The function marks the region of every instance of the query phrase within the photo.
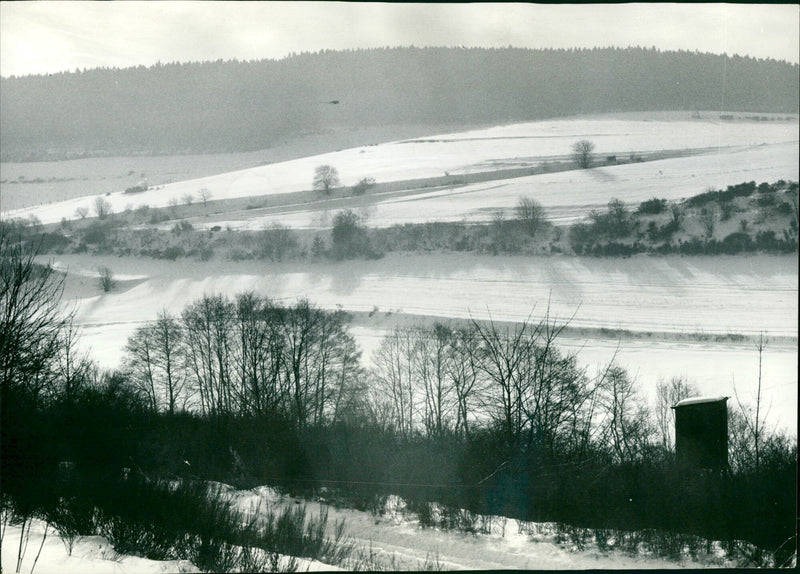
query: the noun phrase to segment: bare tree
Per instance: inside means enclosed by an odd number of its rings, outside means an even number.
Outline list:
[[[761,332],[756,347],[758,354],[758,364],[757,387],[754,408],[748,408],[741,401],[735,383],[733,385],[735,397],[740,410],[741,420],[745,430],[748,441],[752,446],[752,458],[754,467],[756,470],[760,469],[761,461],[761,450],[764,436],[766,432],[765,418],[767,413],[762,413],[762,377],[763,355],[767,343],[764,339],[763,331]]]
[[[473,322],[479,344],[476,349],[480,368],[486,375],[488,384],[485,396],[491,415],[506,435],[507,444],[513,448],[535,449],[541,454],[554,457],[562,450],[568,449],[572,452],[585,448],[594,408],[598,382],[588,380],[583,369],[578,368],[576,355],[563,355],[554,344],[569,321],[560,324],[549,317],[549,307],[544,318],[534,324],[529,321],[501,330],[491,321],[484,325]]]
[[[182,195],[182,200],[184,204],[188,206],[192,204],[194,200],[193,195],[189,193]]]
[[[98,270],[100,286],[104,292],[109,292],[114,287],[115,283],[113,273],[111,269],[106,266],[100,266]]]
[[[94,209],[96,214],[98,218],[102,220],[112,213],[112,208],[109,202],[105,200],[101,195],[95,198],[94,204]]]
[[[669,453],[674,447],[674,430],[675,420],[673,407],[682,400],[698,394],[697,388],[683,377],[673,377],[668,381],[659,381],[656,388],[656,422],[660,436],[662,448]]]
[[[76,208],[75,213],[80,219],[85,219],[89,212],[88,208],[84,206],[78,206],[80,207]]]
[[[712,238],[715,229],[716,217],[716,213],[714,209],[709,207],[703,207],[699,214],[699,220],[706,237],[708,239]]]
[[[269,300],[260,298],[250,291],[236,296],[236,333],[238,344],[235,355],[239,381],[241,411],[257,414],[277,414],[286,400],[282,363],[284,339],[281,330],[283,309],[276,307]]]
[[[208,200],[212,197],[211,191],[207,188],[203,187],[198,192],[198,196],[203,204],[204,209],[206,216],[208,215],[207,208],[207,204]]]
[[[545,220],[545,214],[544,209],[539,202],[527,196],[519,198],[516,210],[518,219],[522,221],[529,235],[534,236],[541,227]]]
[[[452,336],[452,329],[440,323],[436,323],[431,330],[417,331],[417,339],[415,358],[415,368],[416,378],[421,387],[423,401],[422,420],[427,436],[440,437],[453,429],[453,417],[458,408],[453,385],[449,375],[447,356]]]
[[[124,363],[127,370],[130,374],[134,385],[140,395],[144,397],[153,412],[157,412],[159,408],[159,394],[156,388],[155,366],[154,329],[153,324],[148,324],[135,330],[133,334],[129,337],[125,347],[126,354]]]
[[[62,324],[59,340],[59,351],[56,366],[56,373],[60,381],[60,391],[59,396],[70,403],[80,387],[89,380],[94,365],[89,356],[88,352],[79,350],[78,346],[79,334],[78,328],[74,324],[70,315]]]
[[[627,234],[627,231],[630,218],[630,214],[624,202],[616,198],[611,198],[608,203],[608,215],[612,226],[622,234]]]
[[[682,221],[684,216],[684,210],[679,204],[673,203],[670,207],[671,220],[676,227],[680,227]]]
[[[396,328],[391,334],[383,338],[379,347],[373,355],[373,375],[375,379],[375,387],[380,389],[387,402],[388,414],[393,430],[406,439],[413,437],[418,398],[414,381],[417,342],[412,329]]]
[[[360,388],[358,381],[364,377],[360,365],[360,353],[354,339],[346,329],[347,316],[341,309],[332,313],[321,311],[321,318],[314,344],[311,348],[308,377],[312,382],[313,393],[312,412],[314,425],[340,421],[345,413],[353,413],[357,411],[357,405],[361,402],[355,391]]]
[[[621,367],[611,366],[608,370],[601,401],[604,413],[602,442],[610,446],[611,454],[617,462],[632,462],[641,458],[646,451],[652,432],[648,422],[649,416],[647,409],[636,391],[635,383]]]
[[[360,355],[352,338],[346,329],[346,315],[341,311],[330,313],[315,308],[306,300],[302,300],[282,313],[283,322],[281,326],[284,338],[282,361],[284,376],[288,382],[288,411],[295,422],[300,428],[310,425],[317,425],[337,419],[353,398],[349,391],[360,372],[358,361]]]
[[[356,196],[365,194],[368,190],[375,186],[376,182],[374,178],[369,177],[365,177],[360,180],[352,189],[352,195]]]
[[[233,345],[231,324],[234,316],[233,304],[221,296],[206,295],[184,309],[182,315],[182,320],[185,336],[187,365],[193,377],[202,412],[211,415],[223,415],[232,413],[235,406],[235,392],[231,378],[235,363],[232,354]]]
[[[171,215],[173,218],[177,217],[177,213],[178,213],[177,209],[179,204],[178,198],[177,197],[173,197],[168,200],[168,206],[170,210]]]
[[[42,229],[42,223],[39,217],[32,213],[28,218],[28,225],[31,230],[36,234],[41,233]]]
[[[321,315],[315,311],[307,300],[303,300],[283,314],[283,323],[282,328],[285,338],[284,351],[282,355],[282,365],[288,384],[288,391],[289,401],[288,410],[294,422],[301,428],[305,427],[309,421],[311,414],[310,410],[311,397],[314,390],[306,370],[308,357],[310,348],[313,344],[313,338],[319,326]]]
[[[473,329],[463,328],[453,332],[449,340],[446,368],[453,387],[456,399],[456,417],[454,429],[455,434],[466,438],[470,437],[470,426],[476,415],[477,400],[483,390],[483,381],[479,374],[478,356],[475,350],[477,343],[476,334]]]
[[[527,382],[524,373],[524,364],[531,351],[531,330],[535,329],[527,321],[502,331],[492,320],[485,326],[473,320],[473,325],[480,342],[480,360],[478,364],[490,383],[488,400],[492,410],[491,414],[502,430],[508,446],[512,448],[519,446],[525,422],[522,404]]]
[[[267,257],[272,261],[281,261],[291,251],[297,247],[298,243],[291,229],[276,223],[261,232],[258,237],[262,256]]]
[[[313,190],[322,192],[327,195],[331,192],[333,188],[340,185],[338,171],[335,167],[326,164],[318,166],[315,170],[313,182]]]
[[[591,167],[593,162],[593,153],[596,145],[592,142],[584,139],[574,143],[572,146],[572,155],[573,159],[581,169],[587,169]]]
[[[170,414],[175,414],[179,399],[185,399],[186,383],[185,365],[182,359],[185,352],[183,331],[179,321],[165,310],[161,310],[151,332],[153,339],[153,356],[157,367],[161,374],[161,384],[166,411]]]
[[[0,403],[5,407],[13,394],[22,393],[35,400],[42,398],[45,391],[52,387],[54,367],[58,356],[62,327],[69,318],[69,314],[65,315],[60,306],[63,289],[63,276],[55,272],[50,265],[40,265],[35,262],[37,252],[35,247],[27,247],[12,237],[8,227],[0,225],[0,388],[2,392]]]

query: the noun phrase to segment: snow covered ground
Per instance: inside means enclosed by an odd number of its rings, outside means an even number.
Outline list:
[[[2,571],[7,573],[18,572],[22,574],[120,574],[153,574],[187,572],[200,572],[193,564],[185,560],[157,561],[139,557],[119,554],[115,551],[106,538],[98,536],[81,537],[75,544],[71,556],[53,526],[47,526],[42,520],[34,519],[27,536],[23,535],[21,526],[7,525],[2,540]],[[20,551],[20,537],[22,537],[24,550],[22,554],[21,568],[17,571],[17,562]]]
[[[683,375],[696,383],[702,393],[732,396],[734,381],[743,401],[751,402],[757,380],[757,356],[752,342],[714,341],[714,335],[740,334],[753,336],[762,331],[772,339],[764,356],[764,385],[768,402],[772,402],[771,421],[794,432],[797,422],[797,360],[798,264],[796,256],[720,257],[635,257],[627,259],[564,257],[525,258],[453,255],[427,256],[390,255],[381,260],[311,265],[219,262],[173,262],[61,255],[55,264],[72,272],[64,297],[76,308],[76,320],[83,329],[83,339],[103,367],[118,366],[127,337],[145,321],[153,320],[162,308],[177,314],[188,303],[207,293],[235,294],[248,289],[288,304],[303,296],[323,308],[368,312],[378,307],[373,319],[361,321],[352,328],[367,361],[382,336],[393,327],[391,318],[408,314],[443,318],[468,318],[519,321],[543,316],[549,299],[551,316],[564,320],[574,316],[570,325],[587,330],[564,338],[562,345],[578,352],[582,362],[591,367],[610,361],[617,348],[617,341],[599,329],[620,329],[634,333],[621,341],[617,361],[637,377],[646,393],[651,393],[658,380]],[[148,278],[122,282],[114,292],[102,295],[96,281],[85,276],[102,264],[123,275],[143,275]]]
[[[556,224],[569,224],[586,217],[593,210],[604,210],[611,197],[623,200],[632,207],[645,200],[655,197],[673,200],[689,197],[703,192],[710,188],[723,189],[729,185],[746,181],[773,182],[779,179],[798,180],[800,150],[796,142],[726,150],[722,152],[705,155],[552,173],[482,183],[430,191],[422,189],[415,193],[379,201],[362,212],[367,214],[366,223],[373,228],[400,224],[445,221],[489,222],[499,210],[507,217],[513,217],[513,211],[521,196],[529,196],[539,201],[547,209],[547,219]],[[275,223],[298,229],[322,229],[331,227],[332,213],[311,205],[275,214],[257,215],[242,212],[229,219],[217,218],[205,224],[200,220],[199,227],[217,225],[240,229],[260,229]]]
[[[448,570],[559,569],[666,569],[737,565],[727,562],[717,544],[712,554],[692,559],[687,556],[668,559],[652,555],[642,548],[635,554],[618,549],[600,550],[590,542],[580,550],[566,537],[559,537],[556,526],[550,523],[526,523],[502,517],[488,517],[490,533],[471,534],[432,528],[422,529],[414,515],[404,511],[403,501],[391,496],[383,512],[375,514],[318,503],[309,503],[307,512],[314,516],[327,509],[330,526],[344,519],[346,536],[354,543],[355,551],[352,560],[362,568],[400,570],[441,569]],[[200,571],[188,561],[157,561],[116,553],[105,538],[97,536],[79,538],[75,543],[71,557],[53,527],[49,527],[42,546],[45,523],[34,519],[19,572],[52,573],[139,574]],[[307,502],[282,496],[267,486],[247,491],[235,491],[227,486],[227,491],[237,506],[245,511]],[[15,572],[22,528],[8,524],[2,543],[2,568],[4,572]],[[340,568],[315,561],[298,559],[298,572],[336,570]]]
[[[17,572],[17,562],[20,555],[20,537],[22,537],[23,549],[19,572],[25,574],[149,574],[202,572],[189,560],[175,560],[161,561],[117,553],[105,537],[99,536],[78,537],[70,554],[55,529],[41,520],[33,519],[29,532],[24,533],[20,525],[7,525],[2,541],[2,572]],[[297,566],[297,572],[335,571],[340,568],[312,560],[295,557],[294,562]],[[291,562],[290,557],[280,556],[279,569]]]
[[[380,182],[404,180],[516,167],[533,166],[545,161],[568,158],[573,141],[584,138],[595,142],[598,156],[615,155],[622,158],[629,154],[661,150],[702,150],[715,155],[698,158],[697,170],[691,164],[679,178],[693,174],[720,186],[752,179],[797,178],[797,123],[723,122],[711,120],[674,121],[643,121],[600,119],[574,119],[526,123],[355,148],[212,176],[167,184],[142,193],[126,194],[119,191],[106,196],[92,196],[4,212],[9,217],[37,216],[43,223],[59,222],[62,217],[74,218],[76,208],[85,207],[91,211],[96,197],[104,197],[116,212],[146,204],[155,207],[167,206],[172,199],[181,202],[186,194],[196,195],[199,189],[208,188],[213,199],[221,199],[297,192],[310,189],[315,167],[329,163],[338,169],[343,185],[353,185],[362,178],[371,177]],[[733,160],[722,156],[763,145],[765,155],[775,165],[789,166],[777,171],[759,163],[761,159],[734,155]],[[609,170],[595,172],[600,179],[638,177],[636,170],[617,176],[615,169]],[[709,178],[703,175],[719,163],[726,177]],[[508,206],[508,197],[518,198],[519,191],[507,190],[500,206]],[[585,189],[584,176],[572,176],[582,193]],[[642,168],[654,173],[665,169],[648,164]],[[480,208],[496,207],[481,203],[486,197],[478,196]],[[602,202],[608,201],[609,194],[603,193]],[[629,187],[648,187],[634,182]],[[391,209],[385,217],[393,216]]]

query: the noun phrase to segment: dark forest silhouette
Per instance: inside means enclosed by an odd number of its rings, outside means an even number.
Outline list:
[[[523,121],[585,113],[652,110],[713,110],[796,113],[798,109],[798,65],[785,62],[684,51],[660,51],[654,48],[616,48],[553,50],[412,47],[306,53],[275,60],[160,64],[122,69],[103,68],[47,75],[3,78],[0,82],[3,160],[32,160],[112,154],[162,154],[258,150],[282,143],[288,139],[339,128],[409,124],[461,125]]]

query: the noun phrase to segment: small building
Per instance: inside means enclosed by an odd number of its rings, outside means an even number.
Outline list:
[[[696,397],[683,400],[672,407],[675,413],[676,455],[678,463],[687,467],[720,471],[728,468],[728,432],[727,397]]]

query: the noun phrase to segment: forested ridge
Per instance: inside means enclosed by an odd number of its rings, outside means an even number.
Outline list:
[[[399,124],[460,125],[522,121],[584,113],[650,110],[713,110],[796,113],[799,107],[798,65],[779,61],[681,51],[660,51],[653,48],[614,48],[554,50],[413,47],[303,53],[278,60],[172,63],[121,69],[103,68],[47,75],[1,78],[0,85],[3,161],[14,161],[117,154],[161,154],[260,150],[303,135],[336,129]]]

